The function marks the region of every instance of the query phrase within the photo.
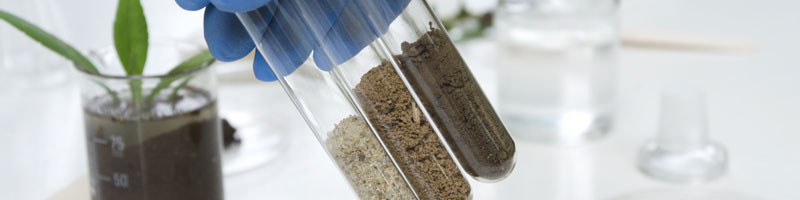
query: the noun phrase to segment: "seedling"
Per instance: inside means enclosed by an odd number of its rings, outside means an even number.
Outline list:
[[[127,76],[139,76],[143,75],[149,45],[147,24],[141,4],[139,0],[119,0],[113,30],[114,45],[121,64]],[[70,45],[33,24],[5,11],[0,9],[0,19],[4,20],[34,40],[56,53],[71,61],[77,69],[90,74],[99,74],[98,69],[82,54]],[[149,104],[160,91],[168,87],[176,80],[184,79],[181,83],[188,82],[192,77],[179,76],[170,78],[162,78],[156,87],[145,97],[143,93],[141,80],[130,80],[128,84],[130,89],[132,102],[138,104],[144,101]],[[214,60],[209,51],[204,51],[179,64],[169,71],[167,75],[174,75],[207,65]],[[102,83],[97,82],[115,101],[120,102],[118,95],[110,88]],[[172,91],[169,96],[173,96],[176,91],[181,88],[182,83]]]

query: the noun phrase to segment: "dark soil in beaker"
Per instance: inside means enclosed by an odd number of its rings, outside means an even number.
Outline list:
[[[210,99],[206,93],[184,89],[179,100],[154,102],[151,107],[138,111],[123,104],[113,102],[107,98],[98,98],[85,103],[84,115],[90,166],[92,196],[94,200],[113,199],[125,199],[216,200],[223,199],[223,183],[221,168],[221,128],[217,113],[216,102]]]

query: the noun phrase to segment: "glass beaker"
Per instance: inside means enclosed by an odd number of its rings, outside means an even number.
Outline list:
[[[100,73],[82,72],[80,80],[89,164],[91,192],[93,199],[224,199],[221,166],[221,150],[222,146],[220,121],[217,114],[216,76],[209,64],[191,70],[174,74],[166,72],[201,49],[170,43],[150,44],[147,68],[143,76],[128,76],[123,74],[119,59],[113,48],[105,48],[90,54]]]
[[[515,136],[540,142],[572,145],[599,138],[608,132],[613,122],[616,59],[619,40],[617,18],[618,0],[505,0],[496,13],[495,24],[497,28],[495,34],[498,44],[497,68],[499,79],[499,103],[501,114],[506,121],[509,129]]]

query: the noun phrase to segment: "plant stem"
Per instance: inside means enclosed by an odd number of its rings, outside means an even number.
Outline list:
[[[209,50],[204,50],[179,64],[172,69],[166,74],[170,75],[180,73],[191,70],[208,65],[215,61]],[[145,99],[146,103],[151,103],[155,97],[162,90],[170,86],[171,83],[186,76],[179,77],[164,78],[153,88]],[[178,88],[183,87],[182,85],[179,85]]]
[[[100,81],[92,80],[95,83],[104,89],[112,98],[115,104],[120,102],[120,98],[118,97],[117,93],[107,86],[101,82]]]
[[[142,95],[142,80],[132,80],[129,82],[129,86],[131,91],[132,96],[131,96],[133,104],[138,107],[143,102]]]
[[[145,102],[150,103],[154,100],[155,96],[162,90],[168,87],[171,83],[180,78],[180,77],[176,78],[164,78],[153,88],[145,99]]]
[[[168,97],[169,100],[174,101],[177,96],[178,91],[186,85],[194,76],[190,76],[186,78],[181,82],[180,81],[179,85],[174,88],[171,92]]]

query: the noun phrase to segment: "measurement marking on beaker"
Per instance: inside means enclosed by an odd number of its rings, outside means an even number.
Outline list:
[[[120,188],[128,188],[130,183],[129,182],[129,178],[128,174],[124,173],[114,172],[113,173],[111,177],[97,174],[97,180],[104,182],[112,183],[115,187]]]
[[[112,143],[111,148],[112,146],[112,150],[119,151],[124,151],[125,149],[125,145],[122,137],[120,136],[110,136],[111,141]]]
[[[108,141],[104,139],[95,137],[94,139],[93,137],[93,142],[99,144],[104,144],[102,145],[108,144]]]
[[[98,179],[101,181],[106,182],[111,182],[111,178],[107,176],[99,175],[98,173],[97,178]]]
[[[122,137],[123,136],[113,135],[111,137],[110,135],[111,144],[112,156],[120,158],[123,157],[124,154],[123,153],[126,147]]]
[[[129,184],[129,182],[128,175],[124,173],[119,173],[115,172],[113,175],[113,183],[115,187],[122,188],[128,188]]]

